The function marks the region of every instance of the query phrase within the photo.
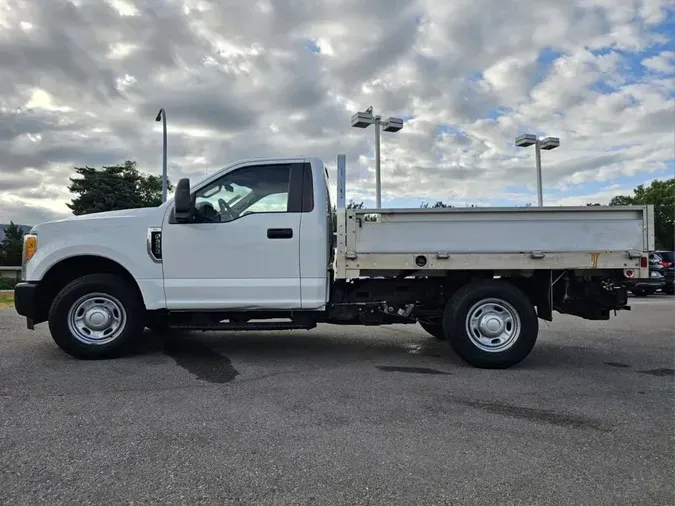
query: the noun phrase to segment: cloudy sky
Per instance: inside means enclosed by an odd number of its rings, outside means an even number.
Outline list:
[[[675,175],[675,2],[665,0],[0,0],[0,223],[11,220],[29,225],[68,213],[68,182],[73,166],[102,166],[134,158],[145,172],[161,172],[161,129],[153,120],[159,108],[166,107],[169,124],[169,168],[172,181],[186,175],[197,179],[241,157],[303,154],[322,157],[330,167],[333,182],[336,153],[348,154],[348,197],[374,204],[373,130],[349,129],[349,114],[372,105],[380,114],[405,118],[402,132],[382,135],[383,206],[417,206],[423,201],[443,200],[454,204],[513,205],[536,203],[534,149],[515,149],[512,139],[521,132],[560,136],[561,148],[543,153],[545,204],[562,205],[607,202],[614,194],[629,192],[637,184]]]

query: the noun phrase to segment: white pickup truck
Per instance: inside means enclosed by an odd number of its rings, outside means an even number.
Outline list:
[[[159,331],[180,329],[224,331],[310,329],[321,323],[349,325],[420,324],[431,336],[447,341],[464,360],[477,367],[506,368],[527,357],[538,337],[538,318],[551,321],[553,310],[593,320],[608,320],[611,310],[628,309],[626,289],[620,284],[627,279],[648,277],[648,252],[653,249],[653,210],[650,206],[434,209],[345,209],[345,156],[339,154],[337,216],[333,216],[326,168],[320,159],[305,157],[243,160],[227,166],[191,188],[188,178],[179,180],[174,197],[158,207],[98,213],[44,223],[34,227],[24,240],[23,281],[15,287],[15,310],[27,318],[28,328],[47,320],[53,340],[66,352],[81,359],[117,356],[147,328]],[[337,220],[337,234],[333,234],[333,219]]]

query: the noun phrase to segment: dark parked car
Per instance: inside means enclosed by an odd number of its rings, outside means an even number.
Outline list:
[[[649,278],[626,279],[624,283],[627,289],[631,291],[635,296],[642,297],[652,295],[658,290],[664,288],[665,284],[665,279],[663,274],[664,270],[661,257],[654,253],[649,254]]]
[[[675,294],[675,252],[671,251],[665,251],[661,250],[655,252],[661,259],[662,273],[664,277],[665,283],[664,287],[662,289],[663,292],[669,294]]]

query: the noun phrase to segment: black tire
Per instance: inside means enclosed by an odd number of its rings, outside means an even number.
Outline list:
[[[109,274],[90,274],[79,278],[66,285],[57,295],[53,301],[49,313],[49,328],[53,339],[62,350],[74,357],[82,359],[100,359],[116,357],[122,355],[136,338],[142,334],[145,324],[145,310],[142,299],[136,288],[118,276]],[[81,330],[72,330],[69,324],[71,307],[76,315],[75,306],[81,304],[88,296],[96,294],[100,296],[89,297],[89,303],[94,307],[107,308],[98,315],[106,313],[109,319],[115,319],[119,324],[116,330],[111,330],[109,335],[102,335],[98,342],[91,337],[93,342],[86,342],[86,332]],[[90,332],[89,336],[94,335],[87,325],[83,325]]]
[[[418,321],[419,325],[428,333],[432,336],[439,340],[446,340],[443,328],[442,322],[434,323],[426,321]]]
[[[649,293],[647,290],[643,290],[635,289],[633,290],[632,291],[633,295],[637,297],[646,297],[650,294]]]
[[[475,367],[493,369],[501,369],[510,367],[522,361],[531,351],[537,340],[539,328],[538,318],[533,304],[522,290],[506,282],[495,280],[489,280],[471,283],[459,289],[449,300],[444,311],[443,328],[449,344],[461,358]],[[499,338],[483,337],[482,345],[475,331],[470,335],[467,320],[471,314],[480,315],[480,310],[474,309],[482,300],[487,304],[491,298],[494,302],[482,313],[488,315],[485,311],[497,315],[514,313],[520,325],[513,332],[513,339],[503,339],[502,347],[495,343]],[[508,332],[509,326],[508,321],[503,328]],[[501,313],[497,310],[500,306],[504,312]]]

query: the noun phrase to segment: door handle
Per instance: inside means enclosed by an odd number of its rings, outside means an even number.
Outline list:
[[[272,228],[267,230],[267,237],[270,239],[291,239],[293,236],[293,230],[290,228]]]

